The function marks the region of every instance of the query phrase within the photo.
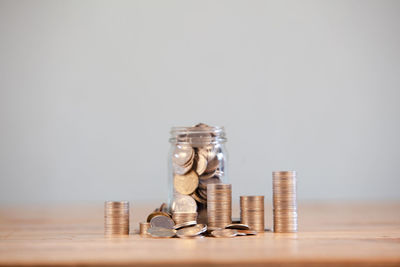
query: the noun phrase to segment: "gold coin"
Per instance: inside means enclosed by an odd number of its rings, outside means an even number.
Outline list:
[[[180,193],[186,195],[192,194],[195,191],[198,186],[199,180],[197,175],[195,171],[194,172],[193,170],[188,173],[184,175],[175,175],[174,178],[174,187],[178,193]]]

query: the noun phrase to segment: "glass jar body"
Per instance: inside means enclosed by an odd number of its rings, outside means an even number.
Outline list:
[[[226,139],[223,127],[211,127],[203,124],[199,124],[193,127],[180,127],[172,128],[170,141],[171,145],[168,157],[168,179],[169,193],[168,202],[170,211],[174,216],[178,217],[185,214],[189,215],[197,212],[197,223],[207,223],[207,184],[214,183],[228,183],[228,172],[227,165],[228,157],[225,145]],[[193,218],[193,216],[188,217]]]

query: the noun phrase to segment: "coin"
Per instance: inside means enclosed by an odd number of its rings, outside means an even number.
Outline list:
[[[237,229],[238,234],[247,235],[257,235],[257,231],[249,230],[241,230]]]
[[[244,230],[248,230],[251,228],[248,225],[239,223],[233,223],[231,224],[230,224],[226,226],[225,225],[225,229],[231,229]]]
[[[179,229],[176,234],[177,234],[178,237],[191,237],[199,235],[207,231],[207,225],[203,224],[198,224],[196,225]]]
[[[152,227],[147,230],[147,233],[153,237],[158,238],[168,238],[172,237],[176,235],[176,230],[172,229],[170,229],[159,227]]]
[[[161,215],[158,215],[151,218],[150,223],[151,227],[159,227],[164,228],[173,229],[173,228],[175,224],[173,220],[169,217]]]
[[[177,145],[173,153],[173,163],[178,164],[176,165],[182,166],[186,165],[192,159],[194,152],[193,148],[190,146],[184,145],[186,146],[181,145]]]
[[[196,202],[192,197],[185,195],[178,194],[180,195],[175,195],[174,199],[172,203],[171,208],[172,212],[195,213],[197,210],[197,206]]]
[[[177,192],[181,194],[188,195],[193,193],[197,187],[199,182],[198,177],[195,171],[190,171],[190,172],[184,175],[175,175],[174,178],[174,187]]]
[[[233,229],[218,229],[211,232],[211,235],[218,238],[226,238],[235,237],[237,235],[238,231]]]
[[[198,175],[202,175],[205,171],[207,167],[207,161],[206,157],[202,154],[199,153],[197,156],[196,168],[196,172]]]
[[[168,213],[159,211],[155,211],[151,213],[148,216],[146,221],[149,222],[150,222],[152,218],[158,215],[167,216],[167,217],[171,217]]]
[[[193,226],[197,224],[197,222],[195,221],[186,221],[188,222],[179,223],[181,224],[177,224],[172,228],[176,230],[186,227],[191,226]]]

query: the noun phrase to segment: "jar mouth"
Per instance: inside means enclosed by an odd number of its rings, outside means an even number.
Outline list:
[[[172,143],[189,144],[193,144],[200,143],[198,144],[215,143],[223,143],[227,141],[225,133],[224,127],[217,126],[213,126],[199,127],[191,126],[193,127],[172,127],[170,133],[172,137],[168,140]]]

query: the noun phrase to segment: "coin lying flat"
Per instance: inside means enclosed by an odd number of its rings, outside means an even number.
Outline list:
[[[248,225],[239,223],[234,223],[230,224],[224,227],[227,229],[231,229],[244,230],[248,230],[251,228]]]
[[[186,222],[180,223],[175,225],[173,228],[173,229],[178,230],[182,228],[183,228],[196,225],[198,223],[195,221],[188,221]]]
[[[173,229],[173,228],[175,224],[173,220],[169,217],[161,215],[156,215],[158,216],[154,216],[150,221],[151,228],[152,227],[160,227],[169,229]]]
[[[193,170],[188,173],[184,175],[175,175],[174,178],[174,187],[177,192],[181,194],[188,195],[193,193],[196,189],[198,185],[199,181],[198,177],[195,171],[194,172]]]
[[[147,230],[147,233],[153,237],[158,238],[170,238],[175,236],[176,234],[176,230],[172,229],[170,229],[159,227],[152,227]]]
[[[238,231],[233,229],[218,229],[211,232],[211,235],[218,238],[229,238],[237,236]]]
[[[257,235],[257,231],[251,230],[236,230],[238,233],[238,235]]]
[[[172,212],[176,213],[174,212],[180,213],[178,212],[187,213],[193,213],[197,211],[197,206],[196,202],[192,197],[185,195],[180,195],[180,194],[175,196],[171,206]]]
[[[207,231],[207,226],[204,224],[198,224],[196,225],[179,229],[177,232],[177,236],[180,237],[193,237],[201,234]]]

